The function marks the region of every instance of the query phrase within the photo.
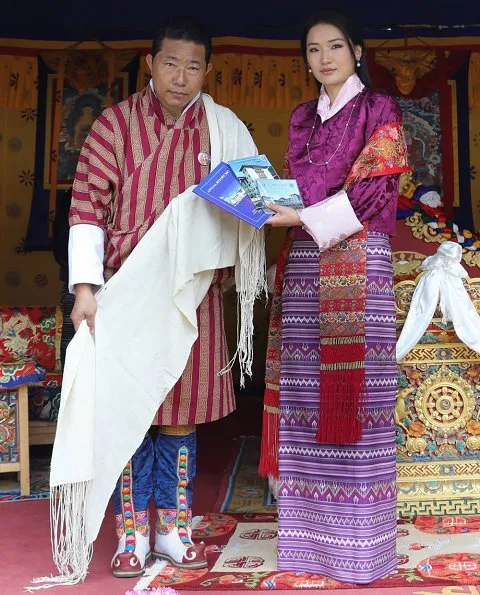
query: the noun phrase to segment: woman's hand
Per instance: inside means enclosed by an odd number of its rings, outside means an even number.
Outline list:
[[[284,227],[301,226],[302,222],[298,213],[295,209],[289,207],[285,207],[277,205],[273,203],[267,203],[267,207],[276,213],[269,218],[265,223],[274,227]]]

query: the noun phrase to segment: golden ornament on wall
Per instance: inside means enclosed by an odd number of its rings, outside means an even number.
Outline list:
[[[476,436],[469,436],[466,441],[466,448],[470,450],[480,450],[480,437]]]
[[[408,438],[406,444],[406,448],[408,452],[422,454],[427,448],[427,442],[422,438]]]
[[[464,250],[462,257],[464,261],[468,266],[473,267],[480,267],[480,251],[476,251],[466,250],[465,252]]]
[[[437,242],[442,243],[447,240],[440,234],[430,226],[424,222],[420,213],[414,213],[405,219],[406,226],[411,227],[414,237],[423,241],[428,242]]]
[[[419,274],[421,271],[420,266],[427,255],[411,251],[404,251],[400,252],[392,252],[392,258],[395,277],[409,276],[413,274]]]
[[[400,318],[406,318],[409,310],[412,297],[416,287],[415,281],[402,281],[394,285],[395,297],[395,303],[397,314]]]
[[[480,278],[470,278],[468,285],[468,290],[470,298],[478,311],[480,312]],[[480,377],[480,372],[479,375]]]
[[[415,406],[419,419],[429,428],[443,431],[457,429],[466,426],[472,415],[475,407],[475,395],[470,385],[460,376],[446,367],[441,367],[438,371],[428,376],[416,392]]]
[[[409,199],[410,198],[412,197],[406,194],[412,186],[413,174],[412,170],[411,170],[407,172],[404,172],[400,175],[399,194],[403,196],[407,195]]]
[[[417,80],[435,68],[437,60],[436,52],[432,51],[417,51],[413,50],[403,51],[397,51],[385,50],[385,51],[376,51],[375,56],[376,63],[383,66],[394,76],[396,84],[402,94],[407,95],[411,93],[415,86]]]
[[[403,425],[403,421],[407,416],[408,413],[406,407],[406,398],[415,390],[411,387],[403,389],[399,389],[397,393],[396,404],[394,414],[395,422],[397,426],[402,426],[407,432],[407,428]]]

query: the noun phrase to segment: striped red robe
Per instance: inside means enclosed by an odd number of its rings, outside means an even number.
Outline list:
[[[81,151],[75,176],[70,214],[70,225],[89,223],[100,227],[105,231],[104,275],[107,280],[115,273],[172,199],[209,173],[209,166],[200,164],[198,158],[200,152],[210,153],[209,132],[203,102],[199,98],[177,121],[163,108],[148,85],[142,92],[134,94],[122,102],[106,109],[93,125]],[[236,408],[231,374],[216,375],[229,361],[227,344],[224,329],[222,283],[230,272],[222,269],[216,273],[209,291],[197,310],[199,336],[193,347],[183,375],[166,398],[153,422],[164,425],[196,424],[215,420],[227,415]]]

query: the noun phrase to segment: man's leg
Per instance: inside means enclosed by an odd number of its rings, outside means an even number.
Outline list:
[[[191,521],[192,517],[191,508],[193,489],[193,482],[196,471],[196,435],[195,426],[160,426],[155,443],[154,486],[154,494],[157,512],[154,556],[167,560],[176,566],[186,568],[202,568],[207,566],[204,543],[193,545],[192,536]]]
[[[152,477],[153,473],[154,449],[151,438],[147,435],[140,446],[124,469],[118,481],[113,497],[117,536],[119,540],[118,547],[112,560],[112,574],[117,577],[132,577],[142,574],[146,562],[150,557],[149,503],[153,492]]]

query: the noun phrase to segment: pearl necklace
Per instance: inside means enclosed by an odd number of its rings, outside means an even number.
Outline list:
[[[354,110],[362,91],[360,91],[357,95],[354,102],[348,119],[346,125],[339,143],[336,148],[334,152],[327,161],[320,163],[313,162],[311,157],[309,148],[311,139],[315,130],[318,114],[318,112],[315,113],[314,121],[306,146],[308,158],[309,163],[314,165],[321,166],[326,166],[330,163],[337,153],[344,139],[347,130],[351,120]]]

